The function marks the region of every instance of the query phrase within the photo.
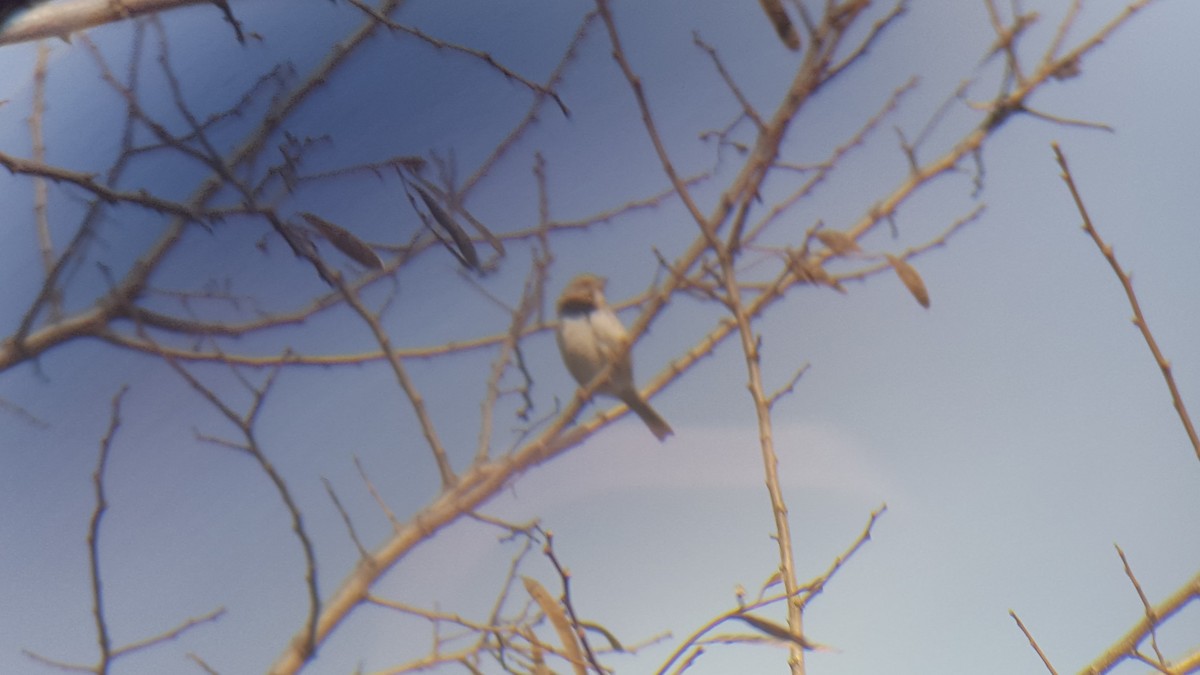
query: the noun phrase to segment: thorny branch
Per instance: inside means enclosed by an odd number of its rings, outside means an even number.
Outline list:
[[[1051,675],[1058,675],[1057,671],[1051,663],[1048,657],[1043,651],[1032,634],[1026,627],[1022,621],[1014,611],[1010,610],[1009,613],[1013,619],[1041,660]]]
[[[112,412],[109,427],[102,440],[98,462],[92,477],[96,496],[96,501],[87,537],[94,615],[100,652],[100,659],[97,668],[97,672],[107,672],[112,656],[112,647],[104,611],[103,594],[99,557],[100,526],[108,506],[104,486],[105,473],[115,436],[121,422],[120,415],[121,402],[128,390],[127,386],[121,388],[112,400]]]
[[[1152,666],[1160,672],[1172,675],[1193,672],[1200,667],[1200,650],[1195,649],[1181,663],[1169,664],[1159,648],[1156,629],[1193,600],[1200,599],[1200,574],[1193,577],[1167,599],[1156,606],[1152,605],[1135,577],[1123,550],[1118,545],[1117,550],[1127,576],[1130,580],[1144,608],[1144,617],[1107,651],[1082,671],[1082,675],[1097,675],[1110,671],[1126,659],[1133,658]],[[1112,247],[1099,234],[1087,210],[1064,153],[1058,143],[1052,145],[1062,177],[1082,218],[1082,226],[1107,262],[1120,282],[1134,314],[1133,321],[1141,333],[1162,373],[1177,413],[1196,454],[1200,460],[1200,440],[1177,387],[1170,364],[1161,351],[1147,323],[1132,285],[1132,279],[1117,260]],[[1154,657],[1143,656],[1138,646],[1149,637]]]
[[[1173,375],[1170,363],[1163,354],[1146,321],[1133,288],[1131,276],[1125,272],[1114,255],[1113,248],[1101,238],[1086,210],[1083,200],[1071,174],[1064,154],[1058,145],[1054,143],[1053,148],[1058,162],[1062,170],[1062,176],[1068,187],[1083,220],[1083,229],[1091,238],[1107,261],[1120,282],[1134,314],[1133,323],[1138,328],[1151,352],[1161,372],[1172,398],[1173,404],[1195,453],[1200,460],[1200,439],[1185,406]]]
[[[109,506],[105,485],[107,470],[115,439],[122,422],[121,412],[123,401],[130,388],[125,384],[112,398],[110,404],[111,409],[108,427],[100,442],[99,455],[92,477],[95,501],[88,529],[87,542],[93,617],[100,654],[97,663],[93,666],[73,664],[47,657],[29,650],[23,651],[29,658],[55,668],[70,671],[94,673],[100,675],[108,673],[112,665],[118,658],[148,649],[161,643],[174,640],[195,626],[216,621],[225,611],[222,607],[200,617],[194,617],[161,634],[119,647],[113,646],[105,607],[100,557],[101,526]]]
[[[686,660],[684,665],[676,668],[674,672],[682,672],[700,655],[706,636],[725,623],[734,620],[746,621],[752,626],[776,640],[804,650],[823,650],[827,648],[791,631],[786,627],[776,625],[749,613],[782,602],[805,605],[817,596],[837,573],[862,547],[869,540],[874,526],[878,519],[886,510],[886,505],[882,505],[871,513],[863,531],[831,565],[824,573],[801,586],[792,594],[787,593],[766,595],[770,589],[778,586],[781,581],[781,570],[776,570],[763,585],[753,602],[746,602],[743,590],[739,587],[736,608],[714,617],[685,638],[655,673],[665,675],[677,661],[690,651],[691,655]],[[756,635],[746,639],[732,640],[720,637],[719,642],[753,641],[761,637]]]

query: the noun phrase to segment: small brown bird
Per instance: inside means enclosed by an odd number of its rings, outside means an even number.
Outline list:
[[[600,385],[596,391],[619,399],[638,415],[660,441],[673,434],[672,428],[641,396],[635,387],[629,350],[629,336],[619,319],[607,304],[603,293],[606,282],[605,278],[590,274],[581,274],[573,279],[565,288],[557,303],[559,319],[557,342],[567,368],[580,386],[586,386],[617,358],[607,382]]]

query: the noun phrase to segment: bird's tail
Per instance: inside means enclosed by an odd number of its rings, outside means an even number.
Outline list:
[[[637,414],[656,437],[661,442],[674,433],[670,425],[646,402],[639,397],[632,397],[624,402]]]

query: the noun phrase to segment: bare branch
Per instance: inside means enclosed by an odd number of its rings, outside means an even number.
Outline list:
[[[121,423],[120,412],[122,401],[129,388],[124,385],[114,396],[111,403],[112,408],[109,426],[101,441],[99,457],[96,468],[92,476],[95,493],[95,503],[87,537],[94,618],[100,652],[100,657],[96,672],[106,673],[114,656],[104,611],[103,592],[99,559],[100,526],[108,506],[104,488],[105,471],[115,435]]]
[[[1152,646],[1157,658],[1155,665],[1161,669],[1165,667],[1166,663],[1158,644],[1156,628],[1159,621],[1146,595],[1131,568],[1124,552],[1119,545],[1113,544],[1121,560],[1126,574],[1138,595],[1143,607],[1146,618],[1150,625],[1150,638]]]
[[[373,19],[390,29],[411,35],[439,49],[445,49],[469,55],[480,60],[501,73],[507,78],[518,82],[540,96],[545,96],[554,100],[564,116],[569,117],[570,111],[558,95],[549,87],[544,87],[529,80],[499,62],[487,52],[458,44],[441,40],[426,33],[417,28],[392,21],[385,15],[389,12],[377,11],[361,0],[347,0],[353,5],[361,10]]]
[[[251,389],[252,403],[248,415],[239,415],[210,388],[201,383],[193,374],[169,356],[163,356],[165,362],[199,394],[240,430],[247,442],[240,448],[254,458],[259,467],[271,482],[289,514],[292,522],[292,529],[301,545],[305,560],[305,577],[309,603],[309,614],[304,638],[293,646],[307,659],[314,652],[318,643],[317,630],[321,605],[317,582],[317,569],[314,545],[304,525],[299,508],[283,478],[259,446],[254,431],[255,417],[277,376],[278,370],[271,372],[261,386]]]
[[[326,489],[327,493],[341,517],[347,529],[348,533],[359,552],[361,561],[369,561],[369,553],[360,540],[349,515],[342,504],[335,491],[331,482],[326,478],[322,476],[322,483]]]
[[[45,112],[46,73],[51,49],[44,41],[38,45],[37,60],[34,73],[34,85],[33,108],[29,119],[30,133],[32,144],[32,160],[45,164],[46,158],[43,131],[43,119]],[[47,280],[51,277],[55,264],[54,253],[47,213],[47,187],[45,179],[39,177],[34,179],[34,216],[37,229],[40,253]],[[51,319],[57,319],[61,313],[61,299],[56,292],[51,299]]]
[[[1123,287],[1128,301],[1134,313],[1133,322],[1141,333],[1162,373],[1172,398],[1174,406],[1196,455],[1200,460],[1200,439],[1185,406],[1173,376],[1170,363],[1162,353],[1146,321],[1132,286],[1132,279],[1123,269],[1115,257],[1112,247],[1103,240],[1094,226],[1071,174],[1065,157],[1057,143],[1052,145],[1058,162],[1062,170],[1062,177],[1070,191],[1083,221],[1083,229],[1091,238],[1107,261]]]
[[[1155,605],[1103,654],[1080,671],[1081,675],[1097,675],[1108,672],[1118,664],[1136,653],[1137,647],[1151,632],[1155,625],[1163,623],[1193,601],[1200,600],[1200,574],[1197,574],[1164,600]],[[1192,654],[1186,661],[1191,664],[1185,668],[1184,663],[1176,664],[1176,672],[1181,674],[1193,672],[1200,660],[1196,654]],[[1150,621],[1149,616],[1155,616],[1157,621]]]
[[[224,614],[226,610],[222,608],[218,608],[212,611],[202,615],[188,619],[176,627],[158,635],[123,646],[112,653],[114,657],[127,655],[169,641],[173,641],[192,628],[219,620]]]
[[[1010,610],[1009,613],[1041,659],[1051,675],[1057,675],[1057,671],[1053,666],[1034,638],[1014,611]]]
[[[368,491],[384,513],[392,525],[394,530],[399,531],[401,528],[401,523],[392,510],[383,499],[374,485],[367,475],[361,461],[356,454],[354,460],[355,465]]]
[[[0,32],[0,45],[54,37],[66,39],[73,33],[104,24],[130,19],[134,17],[197,4],[211,4],[213,0],[121,0],[117,2],[110,0],[74,0],[73,2],[41,5],[17,16],[7,28]]]

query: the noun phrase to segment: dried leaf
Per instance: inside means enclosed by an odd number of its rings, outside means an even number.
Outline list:
[[[904,260],[889,254],[885,256],[897,275],[919,304],[926,308],[930,308],[930,298],[924,282],[915,268]]]
[[[815,232],[815,237],[823,244],[830,249],[833,254],[839,256],[854,252],[858,252],[861,250],[854,238],[842,231],[822,229]]]
[[[733,617],[743,621],[758,630],[772,637],[780,640],[794,643],[804,649],[812,649],[812,645],[805,639],[801,636],[794,635],[787,627],[753,615],[747,614],[738,614]]]
[[[561,605],[538,581],[526,576],[522,576],[523,583],[530,596],[539,606],[554,627],[564,648],[565,653],[579,675],[586,675],[586,670],[583,665],[585,661],[575,632],[572,627],[571,623]]]
[[[305,230],[298,228],[287,223],[282,223],[278,231],[295,255],[310,260],[315,260],[318,256],[317,250],[310,237],[309,233]]]
[[[452,217],[425,191],[419,186],[413,186],[421,197],[434,219],[448,234],[453,241],[457,249],[447,246],[463,265],[476,271],[480,271],[480,261],[473,243],[470,238]]]
[[[790,50],[795,51],[799,50],[801,45],[800,38],[793,24],[787,14],[781,0],[760,0],[760,4],[772,23],[779,37]]]
[[[845,288],[828,274],[826,270],[817,261],[798,252],[792,252],[789,259],[791,271],[800,282],[816,285],[827,285],[842,293],[846,293]]]
[[[553,671],[546,666],[543,654],[543,650],[540,642],[531,630],[525,626],[518,626],[517,631],[531,646],[531,650],[530,657],[533,663],[531,671],[531,675],[554,675]]]
[[[328,268],[322,262],[316,248],[311,239],[309,231],[281,222],[278,231],[295,255],[305,259],[312,263],[319,276],[330,286],[336,286],[335,279],[330,276]]]
[[[1051,76],[1057,80],[1061,81],[1073,78],[1081,74],[1082,70],[1079,58],[1077,57],[1064,61],[1053,70]]]
[[[381,269],[383,265],[382,261],[368,245],[348,231],[311,213],[301,211],[300,216],[317,229],[325,239],[342,253],[366,267],[373,269]]]

